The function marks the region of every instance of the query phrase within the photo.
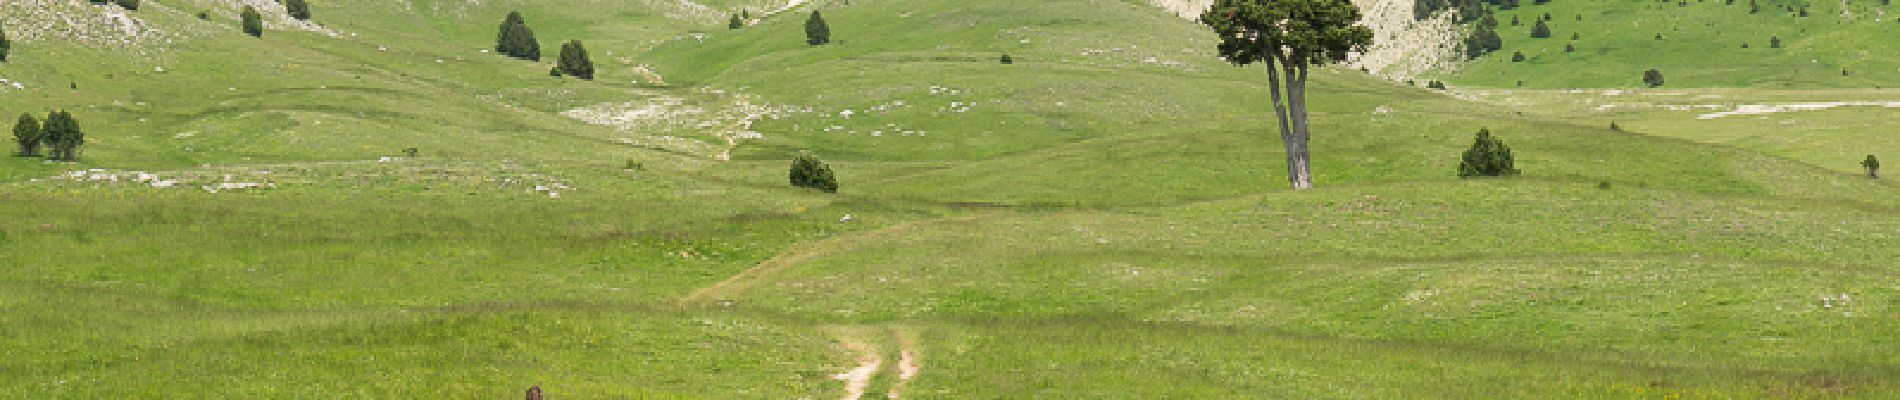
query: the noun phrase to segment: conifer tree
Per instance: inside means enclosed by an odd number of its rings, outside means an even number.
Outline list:
[[[241,27],[244,32],[254,37],[261,37],[263,30],[262,16],[254,7],[246,5],[240,13],[241,19]]]
[[[42,129],[39,120],[30,114],[23,113],[13,129],[14,137],[19,148],[19,156],[37,156],[43,139]]]
[[[1655,68],[1644,71],[1643,78],[1644,83],[1650,87],[1659,87],[1664,85],[1664,78],[1661,72]]]
[[[11,43],[5,32],[4,26],[0,26],[0,62],[7,61],[11,47]]]
[[[818,11],[813,11],[805,25],[805,30],[807,37],[807,41],[809,45],[822,45],[830,43],[830,30],[827,23]]]
[[[525,20],[518,11],[512,11],[499,27],[497,39],[496,52],[500,54],[519,59],[534,61],[539,61],[541,57],[540,47],[531,28],[526,25]]]
[[[1459,169],[1459,177],[1464,178],[1476,176],[1505,176],[1518,175],[1519,171],[1514,167],[1514,157],[1510,148],[1500,140],[1492,136],[1488,129],[1479,130],[1473,146],[1463,154]]]
[[[1878,171],[1880,167],[1880,161],[1873,155],[1868,155],[1861,164],[1867,171],[1868,176],[1871,178],[1878,178]]]
[[[581,42],[576,39],[563,45],[558,60],[558,64],[563,73],[587,80],[593,80],[595,71],[594,66]]]
[[[831,168],[809,152],[801,152],[793,161],[789,172],[790,183],[795,187],[818,189],[827,193],[835,193],[838,188],[838,184]]]
[[[309,20],[311,16],[310,8],[306,0],[284,0],[283,3],[290,17],[300,20]]]
[[[1548,38],[1551,36],[1551,32],[1544,20],[1537,20],[1530,32],[1530,36],[1533,38]]]
[[[734,30],[740,29],[744,26],[744,22],[739,15],[734,15],[730,18],[728,28]]]

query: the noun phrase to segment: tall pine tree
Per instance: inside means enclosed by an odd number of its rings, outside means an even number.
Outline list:
[[[563,45],[559,55],[558,64],[563,73],[587,80],[594,80],[595,69],[584,47],[580,41],[574,40]]]
[[[13,129],[13,133],[19,148],[19,156],[37,156],[43,140],[41,124],[33,115],[23,113]]]
[[[807,41],[809,45],[822,45],[830,43],[830,30],[827,23],[818,11],[813,11],[805,25],[805,30],[807,37]]]

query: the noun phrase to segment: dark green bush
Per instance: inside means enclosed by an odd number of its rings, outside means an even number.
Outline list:
[[[1477,176],[1486,176],[1490,177],[1519,175],[1519,171],[1514,167],[1514,158],[1510,148],[1499,140],[1492,136],[1488,129],[1481,129],[1477,134],[1476,139],[1472,147],[1463,154],[1461,163],[1458,168],[1460,177],[1465,178]]]
[[[811,188],[821,190],[827,193],[835,193],[839,187],[832,170],[827,164],[808,152],[801,152],[792,162],[789,176],[791,184],[795,187]]]

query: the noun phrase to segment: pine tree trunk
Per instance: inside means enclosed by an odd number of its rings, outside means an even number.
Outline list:
[[[1298,150],[1296,151],[1293,131],[1291,127],[1292,122],[1289,115],[1282,89],[1283,85],[1277,58],[1269,56],[1267,68],[1269,72],[1271,97],[1273,103],[1280,132],[1287,154],[1286,163],[1289,182],[1295,189],[1311,188],[1310,178],[1302,179],[1308,172],[1306,164],[1301,158],[1305,152],[1303,140],[1298,142]]]
[[[1292,129],[1286,140],[1286,145],[1290,173],[1289,178],[1295,190],[1311,189],[1313,184],[1310,169],[1310,156],[1308,150],[1308,142],[1310,137],[1305,98],[1305,93],[1307,78],[1307,68],[1302,65],[1287,65],[1287,98],[1290,109],[1288,115],[1291,119]]]

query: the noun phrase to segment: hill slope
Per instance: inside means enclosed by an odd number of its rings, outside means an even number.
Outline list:
[[[23,35],[0,74],[24,86],[0,93],[0,112],[74,111],[91,140],[77,165],[9,157],[0,180],[0,349],[0,386],[56,398],[167,397],[179,392],[219,398],[502,397],[538,384],[555,398],[1051,397],[1360,398],[1891,397],[1900,368],[1893,260],[1898,187],[1831,162],[1839,154],[1893,145],[1823,128],[1866,120],[1864,113],[1748,116],[1809,119],[1810,143],[1761,142],[1775,132],[1741,120],[1698,120],[1694,102],[1794,102],[1844,94],[1739,88],[1705,93],[1421,89],[1342,66],[1315,74],[1315,191],[1285,192],[1260,72],[1220,62],[1204,29],[1141,0],[878,0],[760,1],[322,1],[308,30],[278,24],[260,40],[237,34],[229,0],[149,0],[136,12],[47,0],[0,4],[10,28],[137,19],[133,43],[51,34]],[[551,65],[490,55],[500,16],[519,8],[546,48],[580,38],[601,70],[598,82],[547,77]],[[1511,143],[1525,177],[1458,180],[1456,158],[1480,127]],[[842,182],[837,195],[786,188],[786,161],[802,150],[829,160]],[[1526,86],[1609,83],[1616,69],[1519,63],[1565,76]],[[813,48],[801,40],[810,10],[822,10],[836,43]],[[1494,83],[1482,59],[1451,80],[1457,85]],[[726,16],[744,11],[761,18],[740,30],[726,29]],[[1605,2],[1604,24],[1635,14]],[[1715,134],[1692,120],[1743,126]]]

